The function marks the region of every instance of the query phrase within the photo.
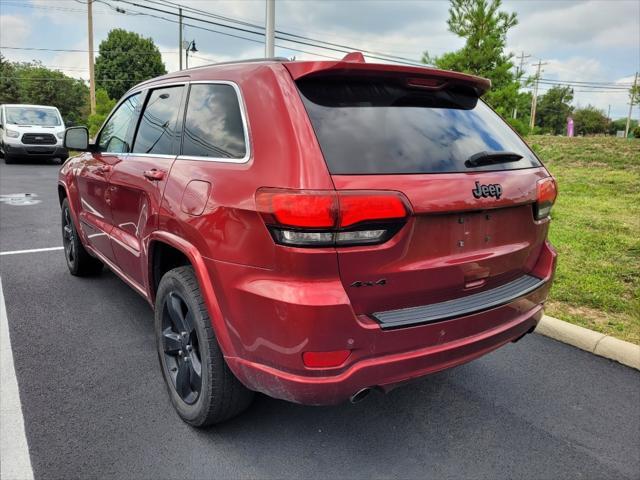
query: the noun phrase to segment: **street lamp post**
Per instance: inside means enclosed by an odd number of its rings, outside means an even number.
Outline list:
[[[185,63],[185,68],[187,69],[189,68],[188,61],[189,52],[193,53],[198,52],[197,47],[196,49],[195,39],[190,42],[185,41],[183,42],[183,46],[185,49],[185,56],[186,54]]]

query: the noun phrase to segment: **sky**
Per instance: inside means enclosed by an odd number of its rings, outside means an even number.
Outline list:
[[[541,78],[559,82],[574,82],[574,105],[578,107],[591,104],[607,112],[609,108],[613,119],[627,116],[629,98],[625,89],[598,88],[598,84],[624,87],[633,83],[634,73],[640,70],[640,0],[598,0],[576,1],[552,0],[504,0],[502,10],[517,13],[519,24],[508,33],[507,49],[517,55],[529,55],[524,62],[524,68],[530,75],[535,72],[534,62],[543,61]],[[426,50],[434,56],[460,48],[465,42],[447,29],[449,2],[444,0],[403,1],[399,0],[276,0],[276,30],[346,46],[339,50],[366,50],[418,61]],[[86,0],[0,0],[0,53],[11,61],[40,60],[43,64],[78,78],[88,78]],[[131,5],[132,3],[176,13],[177,7],[162,6],[165,0],[97,0],[94,4],[94,44],[96,49],[112,28],[124,28],[152,38],[162,53],[168,71],[178,70],[178,28],[176,16]],[[199,23],[206,16],[184,12],[195,19],[185,19],[184,39],[195,40],[198,51],[190,59],[190,66],[222,61],[260,57],[264,55],[264,37],[218,26]],[[169,0],[175,3],[258,25],[265,25],[265,0]],[[341,58],[345,53],[277,40],[276,55],[299,59]],[[551,85],[541,85],[539,92],[544,93]],[[366,55],[368,62],[380,61]],[[219,31],[214,32],[201,29],[197,26]],[[636,106],[633,117],[639,118]],[[219,32],[244,37],[236,38]],[[580,86],[590,81],[590,86]]]

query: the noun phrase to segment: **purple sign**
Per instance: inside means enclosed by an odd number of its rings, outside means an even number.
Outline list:
[[[567,120],[567,136],[570,137],[574,137],[574,122],[572,117],[568,117]]]

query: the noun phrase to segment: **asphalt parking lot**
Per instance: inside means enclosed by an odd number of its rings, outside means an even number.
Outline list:
[[[163,385],[154,348],[151,310],[144,300],[109,271],[89,280],[69,276],[61,250],[49,250],[0,256],[0,273],[8,317],[11,342],[32,466],[36,478],[382,478],[546,478],[617,479],[640,478],[640,372],[537,335],[530,335],[470,364],[437,374],[384,395],[372,395],[363,403],[327,408],[300,406],[259,396],[246,415],[206,431],[194,430],[181,422],[171,407]],[[32,193],[25,205],[0,200],[0,253],[61,246],[56,180],[58,166],[42,164],[10,165],[0,164],[0,195]]]

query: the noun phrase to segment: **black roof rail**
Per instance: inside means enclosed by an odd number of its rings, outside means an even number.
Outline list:
[[[270,57],[266,58],[263,57],[259,58],[255,58],[242,60],[230,61],[201,65],[187,69],[170,73],[144,81],[136,85],[137,87],[163,80],[169,80],[190,79],[188,72],[199,69],[222,65],[227,65],[263,62],[287,62],[292,61],[285,57]]]
[[[188,75],[183,74],[179,75],[173,75],[172,73],[168,73],[161,76],[152,78],[141,82],[137,84],[136,83],[136,87],[144,85],[162,80],[173,79],[188,79],[191,77]],[[175,73],[182,73],[180,72],[172,72]]]
[[[192,70],[214,66],[225,65],[241,64],[246,63],[269,62],[287,62],[292,61],[288,58],[284,57],[259,57],[261,58],[256,58],[240,60],[236,60],[207,64],[187,69],[188,70]]]

